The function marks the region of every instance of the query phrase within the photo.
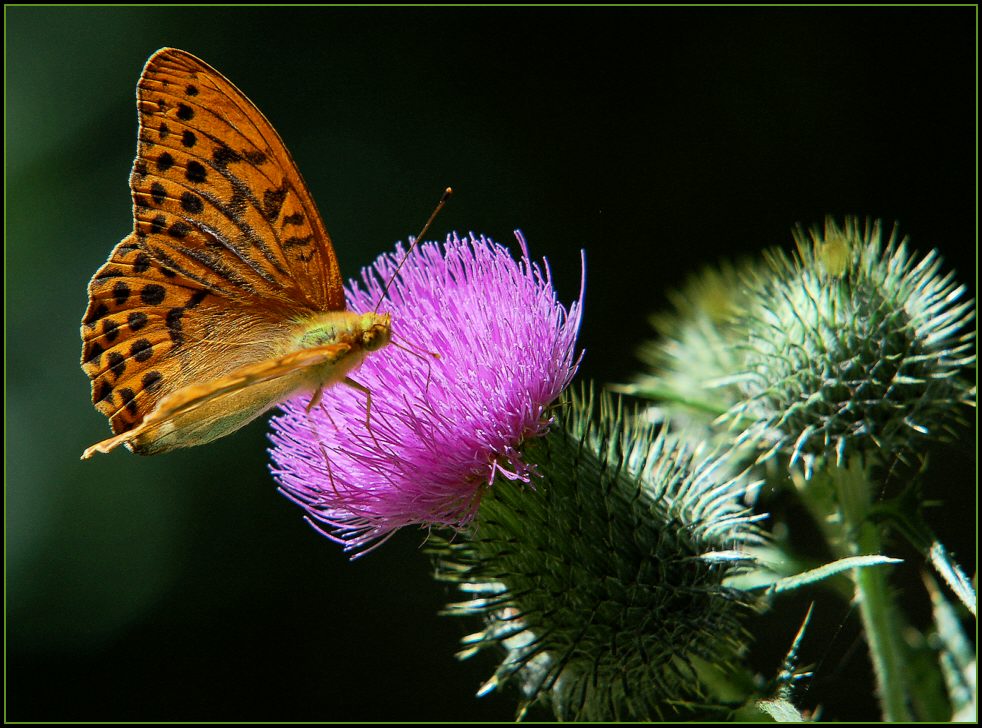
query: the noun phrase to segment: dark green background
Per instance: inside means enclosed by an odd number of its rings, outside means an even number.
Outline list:
[[[6,8],[6,418],[7,718],[17,720],[228,719],[232,720],[509,719],[514,697],[473,698],[491,663],[453,661],[456,640],[476,626],[435,616],[450,595],[430,579],[420,532],[407,532],[355,564],[304,524],[299,510],[277,494],[266,468],[265,422],[203,448],[147,459],[121,452],[80,463],[81,449],[109,434],[77,362],[86,282],[131,225],[127,179],[136,142],[135,84],[147,56],[162,45],[187,49],[221,70],[261,107],[287,142],[319,203],[347,276],[419,227],[446,184],[458,191],[433,233],[474,230],[508,242],[512,228],[522,228],[535,255],[547,255],[565,302],[578,290],[580,247],[589,258],[582,374],[603,381],[623,381],[635,370],[634,349],[648,334],[646,315],[664,304],[663,290],[703,264],[790,241],[789,227],[848,212],[899,220],[918,248],[938,247],[967,283],[975,279],[975,9],[644,9]],[[806,656],[826,669],[807,697],[843,717],[863,701],[848,690],[864,684],[864,649],[842,625],[844,613],[823,614],[833,636]],[[939,460],[940,486],[930,494],[955,504],[938,526],[964,561],[972,557],[974,442],[966,441]],[[763,646],[777,659],[790,641],[804,608],[771,626]]]

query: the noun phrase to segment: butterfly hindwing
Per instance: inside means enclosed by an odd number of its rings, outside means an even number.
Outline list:
[[[88,448],[82,458],[89,458],[96,452],[108,452],[123,443],[144,454],[152,454],[191,444],[202,444],[236,429],[264,412],[284,396],[315,383],[325,386],[344,377],[349,366],[338,366],[352,350],[350,345],[342,343],[309,348],[243,366],[231,373],[205,383],[188,385],[162,398],[154,409],[135,427]]]
[[[190,384],[211,379],[246,363],[278,355],[285,325],[258,306],[232,305],[219,294],[170,270],[144,252],[134,235],[120,243],[89,284],[89,304],[81,329],[83,342],[82,367],[92,381],[92,399],[97,409],[108,417],[114,433],[126,432],[140,422],[164,396]]]

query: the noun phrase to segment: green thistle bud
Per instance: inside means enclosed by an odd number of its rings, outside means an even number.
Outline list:
[[[739,347],[746,337],[738,322],[738,316],[746,302],[746,281],[754,269],[748,261],[734,265],[724,262],[718,267],[709,267],[688,279],[681,289],[667,293],[672,311],[652,315],[650,321],[660,337],[640,347],[639,356],[650,368],[649,373],[638,376],[633,384],[615,387],[616,390],[658,401],[646,411],[646,417],[655,422],[670,420],[676,432],[683,432],[694,441],[712,439],[722,442],[729,438],[726,432],[723,439],[713,426],[714,421],[739,401],[742,396],[735,375],[741,371],[741,352]]]
[[[902,454],[913,449],[921,437],[941,437],[959,420],[961,406],[974,403],[975,390],[961,374],[975,363],[973,340],[974,301],[961,301],[966,291],[949,273],[942,275],[939,255],[934,250],[919,260],[907,250],[907,239],[898,243],[895,228],[884,247],[879,221],[862,229],[857,219],[847,218],[843,229],[829,218],[823,231],[797,231],[798,256],[792,260],[780,253],[768,254],[770,271],[753,282],[749,303],[740,323],[747,337],[741,354],[743,373],[739,378],[744,400],[730,408],[726,418],[742,431],[741,439],[762,443],[769,453],[784,452],[792,465],[801,460],[809,474],[817,457],[842,465],[850,454],[880,450]]]
[[[752,603],[748,594],[728,584],[728,579],[746,570],[751,560],[738,549],[762,540],[742,500],[750,486],[740,477],[719,476],[723,465],[624,417],[618,405],[604,397],[599,421],[592,419],[593,403],[573,398],[563,422],[544,437],[528,443],[525,455],[540,473],[530,488],[494,487],[485,497],[471,530],[436,546],[438,577],[455,583],[473,598],[450,607],[449,614],[483,617],[485,629],[467,639],[464,657],[491,647],[504,648],[506,656],[484,692],[516,677],[527,703],[548,703],[561,720],[654,720],[670,715],[696,716],[696,702],[705,715],[708,705],[720,705],[719,683],[732,680],[731,672],[747,639],[740,623]]]

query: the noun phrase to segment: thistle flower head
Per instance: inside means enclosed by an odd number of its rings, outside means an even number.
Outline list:
[[[571,399],[562,425],[528,446],[528,456],[540,464],[541,477],[534,491],[495,490],[482,503],[480,517],[462,539],[433,542],[440,578],[456,583],[471,598],[450,608],[451,615],[484,617],[485,629],[467,638],[465,656],[492,647],[503,647],[506,656],[485,691],[515,678],[529,703],[547,702],[563,720],[655,720],[692,711],[685,703],[711,703],[705,672],[734,664],[745,637],[741,625],[752,599],[725,582],[751,564],[742,548],[762,542],[743,499],[752,484],[730,472],[729,464],[690,447],[626,416],[612,400],[602,400],[599,420],[588,398]]]
[[[683,432],[694,441],[715,440],[723,445],[729,438],[713,429],[714,420],[742,398],[734,377],[740,366],[739,346],[743,341],[743,330],[736,324],[747,298],[744,280],[755,270],[749,260],[737,264],[723,263],[716,267],[709,267],[690,277],[680,289],[667,292],[672,310],[651,316],[650,320],[659,337],[639,348],[638,355],[650,369],[636,377],[633,384],[617,386],[616,390],[656,401],[645,412],[646,418],[655,422],[671,421],[674,431]]]
[[[531,261],[521,235],[517,235],[523,254],[517,262],[505,248],[484,238],[450,236],[443,246],[427,242],[411,252],[386,293],[379,310],[392,312],[394,341],[407,348],[389,347],[368,357],[354,378],[372,392],[370,419],[366,427],[366,395],[344,386],[334,388],[322,404],[307,412],[309,397],[298,397],[282,405],[283,414],[272,420],[272,470],[284,494],[305,508],[315,526],[348,549],[362,549],[408,524],[461,526],[474,517],[482,496],[497,476],[528,483],[533,472],[522,454],[522,443],[547,431],[551,419],[545,410],[571,380],[577,363],[574,351],[581,310],[580,300],[566,308],[558,302],[548,270]],[[350,281],[345,293],[351,310],[371,311],[404,255],[399,245],[394,253],[382,255],[371,269],[362,270],[362,282]],[[409,348],[440,354],[438,359],[405,350]]]
[[[744,400],[730,409],[727,418],[742,431],[744,438],[763,443],[770,453],[788,453],[792,465],[802,460],[808,473],[815,458],[840,463],[852,452],[880,450],[904,453],[922,436],[939,437],[958,419],[960,406],[974,402],[974,390],[962,373],[974,364],[973,302],[962,300],[966,289],[954,281],[952,273],[942,274],[940,257],[933,251],[918,259],[893,232],[884,246],[879,221],[862,229],[858,220],[849,217],[843,227],[828,219],[823,231],[797,232],[798,256],[793,261],[780,254],[770,255],[770,271],[757,277],[743,322],[747,342],[743,348],[741,386]]]

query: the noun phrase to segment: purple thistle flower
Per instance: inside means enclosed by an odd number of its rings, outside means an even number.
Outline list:
[[[283,403],[283,414],[272,419],[272,471],[285,495],[306,509],[311,524],[350,551],[378,544],[399,528],[408,524],[462,526],[474,517],[483,494],[497,476],[529,483],[534,469],[522,459],[522,441],[544,434],[552,420],[545,411],[571,380],[578,363],[573,351],[581,316],[582,294],[567,310],[558,302],[548,270],[531,261],[522,234],[515,232],[523,253],[517,262],[505,247],[484,238],[449,236],[444,246],[426,242],[412,251],[378,309],[392,313],[394,344],[369,356],[352,378],[372,390],[370,429],[366,427],[366,395],[345,386],[334,387],[308,415],[308,395]],[[350,311],[373,311],[404,253],[400,244],[392,254],[382,254],[372,268],[362,270],[362,283],[351,280],[346,291]],[[439,359],[420,352],[438,352]]]

